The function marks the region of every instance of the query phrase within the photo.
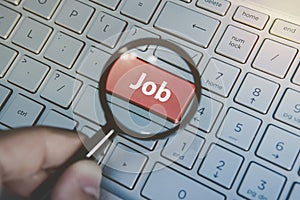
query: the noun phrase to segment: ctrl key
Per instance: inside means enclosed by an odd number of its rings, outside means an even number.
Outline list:
[[[149,199],[201,199],[201,198],[218,200],[223,199],[226,197],[209,188],[169,168],[164,165],[157,163],[153,169],[151,174],[148,179],[142,191],[142,195]]]
[[[7,106],[4,111],[4,113],[1,117],[0,122],[12,128],[31,126],[34,125],[44,108],[44,106],[20,94],[18,94],[15,98],[11,104],[7,105]]]

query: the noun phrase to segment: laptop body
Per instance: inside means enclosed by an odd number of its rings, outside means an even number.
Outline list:
[[[108,1],[104,0],[84,1],[42,1],[0,1],[0,44],[1,72],[0,85],[1,96],[0,107],[0,122],[2,130],[27,126],[51,126],[80,131],[89,136],[95,134],[105,123],[97,95],[98,80],[105,62],[121,45],[133,40],[148,37],[161,38],[174,42],[191,54],[201,75],[202,97],[195,116],[184,130],[164,139],[143,141],[127,136],[117,136],[97,157],[102,168],[104,177],[101,186],[110,198],[137,199],[299,199],[299,189],[300,103],[299,34],[300,28],[299,5],[297,1],[274,2],[270,1],[218,1],[202,0],[170,1],[160,0],[150,1],[120,0]],[[210,33],[198,38],[198,27],[206,29]],[[162,62],[167,61],[167,57],[161,56]],[[95,31],[95,27],[100,27],[99,32]]]

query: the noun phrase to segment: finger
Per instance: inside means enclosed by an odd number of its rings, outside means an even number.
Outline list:
[[[45,176],[35,174],[44,174],[40,171],[46,171],[49,169],[54,168],[60,165],[72,155],[80,146],[81,142],[77,135],[73,132],[52,128],[36,128],[16,129],[0,135],[0,174],[4,183],[9,183],[10,189],[16,192],[19,188],[19,184],[12,184],[15,182],[25,180],[29,188],[24,189],[21,194],[29,194],[34,188],[29,187],[30,186],[35,187],[45,179]]]
[[[90,161],[81,161],[74,164],[70,167],[65,172],[58,182],[53,191],[52,198],[54,200],[68,200],[73,199],[80,200],[95,199],[99,199],[100,193],[101,172],[101,168],[94,162]]]
[[[9,181],[5,183],[6,188],[21,196],[29,196],[32,191],[33,188],[37,188],[37,186],[41,184],[48,176],[48,173],[44,171],[40,171],[29,177],[28,177],[21,179]]]

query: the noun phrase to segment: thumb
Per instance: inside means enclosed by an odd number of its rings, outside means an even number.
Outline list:
[[[94,162],[85,160],[87,161],[80,161],[74,164],[68,168],[59,180],[53,191],[52,196],[52,200],[68,200],[73,199],[80,200],[95,199],[99,199],[100,193],[101,172],[101,168]]]

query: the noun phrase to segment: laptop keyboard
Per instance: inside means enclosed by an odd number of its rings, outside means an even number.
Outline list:
[[[149,37],[166,39],[180,45],[193,58],[201,75],[202,97],[195,115],[185,129],[167,138],[159,140],[141,140],[122,135],[115,137],[112,143],[97,156],[103,168],[104,177],[102,187],[124,199],[256,199],[260,200],[277,199],[299,199],[300,171],[300,69],[299,65],[300,33],[300,23],[275,12],[242,1],[210,0],[63,0],[2,0],[0,7],[0,130],[20,127],[45,125],[81,131],[90,137],[106,123],[97,93],[98,81],[105,63],[118,47],[132,40]],[[164,62],[169,62],[175,58],[165,53],[162,49],[156,49],[154,55]],[[149,51],[146,45],[140,51]]]

